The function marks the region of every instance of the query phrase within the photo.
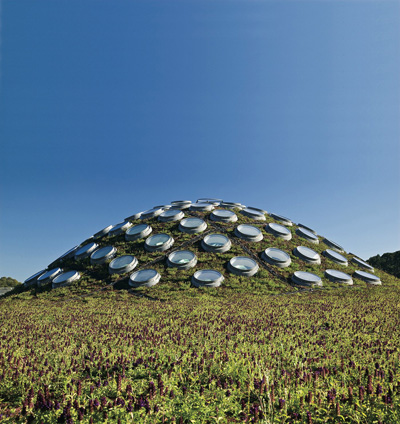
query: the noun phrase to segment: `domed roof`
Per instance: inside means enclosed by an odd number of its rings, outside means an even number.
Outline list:
[[[346,253],[342,247],[307,227],[279,214],[269,213],[263,208],[247,207],[241,203],[209,198],[205,198],[195,201],[171,201],[169,205],[153,207],[143,212],[134,211],[123,221],[98,231],[94,235],[55,260],[44,270],[25,280],[25,286],[34,286],[41,278],[40,285],[51,284],[58,274],[53,275],[48,271],[58,268],[75,277],[65,282],[76,288],[80,287],[91,288],[111,285],[133,289],[146,287],[150,290],[177,288],[203,288],[247,290],[252,288],[275,291],[292,291],[309,289],[313,287],[344,287],[337,275],[357,276],[369,265],[352,254]],[[364,285],[376,283],[370,278],[355,278],[354,284]],[[56,281],[52,288],[63,287]],[[47,271],[46,278],[40,277]]]

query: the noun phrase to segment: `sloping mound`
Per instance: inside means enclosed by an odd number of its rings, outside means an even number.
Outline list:
[[[58,258],[45,269],[28,278],[24,283],[25,287],[37,287],[41,290],[69,286],[68,290],[85,292],[109,285],[119,288],[147,290],[152,292],[185,290],[190,288],[232,290],[240,292],[269,293],[287,292],[322,287],[381,285],[382,281],[378,271],[375,276],[373,267],[354,255],[346,252],[340,245],[319,235],[312,229],[283,216],[254,207],[247,207],[239,203],[207,198],[198,200],[194,203],[186,200],[176,201],[132,215],[115,225],[109,225]]]

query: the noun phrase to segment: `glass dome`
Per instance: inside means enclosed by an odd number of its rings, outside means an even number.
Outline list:
[[[363,271],[357,270],[354,273],[354,277],[362,280],[370,284],[375,285],[380,285],[382,284],[380,279],[376,276],[372,274]]]
[[[109,225],[93,235],[94,240],[95,239],[98,239],[103,237],[107,235],[113,227],[113,225]]]
[[[76,251],[78,250],[79,246],[76,246],[70,249],[62,255],[56,260],[58,260],[62,261],[67,260],[74,257]]]
[[[184,217],[184,213],[179,209],[170,209],[161,213],[158,217],[159,222],[177,221],[183,218]]]
[[[208,252],[218,252],[220,253],[225,252],[230,250],[231,246],[231,242],[228,237],[225,236],[220,234],[210,234],[206,236],[205,236],[201,244],[203,249]]]
[[[317,236],[313,233],[305,228],[300,227],[296,229],[296,234],[301,237],[313,243],[318,244],[319,242],[319,240]]]
[[[346,266],[348,265],[348,261],[346,257],[342,256],[342,255],[335,251],[330,249],[326,249],[322,254],[329,259],[336,263]]]
[[[366,262],[356,257],[354,257],[350,260],[357,265],[367,269],[373,272],[374,270],[374,268]]]
[[[236,214],[230,210],[224,209],[215,209],[210,215],[210,219],[214,221],[227,222],[235,222],[239,219],[238,218]]]
[[[75,253],[75,258],[76,260],[80,260],[90,256],[93,251],[98,248],[98,244],[94,242],[91,242],[79,248]]]
[[[153,252],[159,251],[157,252],[168,250],[173,245],[174,241],[174,240],[170,235],[163,233],[159,233],[161,234],[157,234],[153,235],[146,239],[145,244],[144,246],[146,251]]]
[[[25,286],[23,287],[28,287],[34,285],[37,281],[38,278],[46,272],[46,270],[42,270],[34,274],[25,280],[23,284]]]
[[[128,229],[125,234],[125,239],[128,241],[132,241],[136,240],[141,239],[148,236],[152,231],[152,227],[150,225],[146,224],[138,224]]]
[[[102,264],[106,262],[107,260],[112,259],[115,255],[117,251],[116,247],[110,246],[106,246],[104,247],[96,250],[91,254],[90,258],[90,262],[93,264]]]
[[[110,237],[112,237],[121,234],[131,227],[132,227],[133,224],[125,221],[115,225],[108,233]]]
[[[309,231],[315,235],[317,235],[317,232],[310,228],[300,223],[296,224],[299,225],[297,226],[305,229]]]
[[[285,240],[290,240],[292,239],[292,235],[291,231],[282,225],[274,223],[269,223],[265,228],[266,231],[276,237],[281,238]]]
[[[340,253],[343,253],[344,251],[343,247],[342,247],[336,243],[332,241],[325,238],[321,241],[329,247],[335,250]]]
[[[207,227],[207,226],[206,222],[202,219],[198,218],[185,218],[180,221],[179,226],[179,230],[182,232],[191,234],[203,232]]]
[[[246,207],[240,203],[234,202],[230,202],[222,201],[219,206],[222,208],[235,209],[233,208],[243,209]]]
[[[241,214],[255,220],[266,220],[266,218],[263,212],[250,208],[245,208],[240,211]]]
[[[140,219],[147,219],[151,218],[156,217],[162,213],[163,212],[163,208],[154,208],[150,209],[141,213]]]
[[[57,276],[63,272],[63,271],[61,268],[57,267],[45,272],[45,273],[40,276],[37,280],[37,283],[39,287],[50,282],[52,280]]]
[[[304,261],[309,263],[316,264],[320,264],[321,262],[320,255],[315,251],[307,247],[303,246],[298,246],[293,250],[293,254]]]
[[[196,200],[198,201],[196,202],[201,203],[208,203],[215,204],[213,205],[219,204],[223,201],[222,199],[212,198],[201,198]]]
[[[137,265],[138,263],[137,258],[131,255],[123,255],[112,260],[109,265],[109,273],[112,274],[121,274],[126,273],[132,271]]]
[[[161,280],[161,276],[156,270],[152,269],[144,269],[136,272],[131,275],[129,281],[129,285],[134,288],[145,287],[151,287],[157,284]]]
[[[325,277],[330,280],[330,281],[349,285],[353,285],[353,281],[351,277],[351,276],[343,272],[331,269],[327,269],[325,272]]]
[[[252,276],[257,273],[259,267],[256,261],[248,257],[240,256],[236,256],[229,261],[228,266],[228,270],[232,273],[236,275],[243,276]]]
[[[203,212],[210,211],[214,209],[214,207],[212,204],[208,203],[192,203],[189,209],[192,211],[198,211]]]
[[[291,278],[291,279],[295,284],[303,286],[322,286],[322,282],[321,278],[317,275],[309,272],[299,271],[295,271]]]
[[[235,228],[235,235],[238,237],[247,241],[256,242],[260,241],[264,238],[260,229],[254,226],[246,224],[241,224]]]
[[[195,273],[192,278],[192,282],[193,286],[198,287],[203,287],[212,288],[220,286],[224,279],[223,275],[219,272],[214,270],[206,269],[204,270],[200,270]]]
[[[75,281],[79,280],[81,277],[80,273],[78,271],[72,270],[73,271],[68,271],[61,274],[54,278],[52,282],[52,288],[55,288],[68,285]]]
[[[139,219],[141,216],[142,212],[140,212],[135,214],[134,214],[126,218],[125,217],[125,221],[133,221]]]
[[[167,261],[167,265],[170,267],[175,267],[179,269],[183,269],[185,270],[194,267],[197,263],[197,259],[196,255],[192,252],[187,250],[177,251],[173,252],[168,256]]]
[[[269,216],[274,219],[280,222],[284,225],[288,226],[292,226],[293,224],[291,220],[290,219],[283,216],[272,213],[269,213]]]
[[[275,248],[270,247],[264,250],[262,254],[262,259],[266,261],[268,263],[272,265],[274,265],[278,267],[283,268],[290,266],[291,262],[291,259],[289,254],[282,250]]]
[[[188,200],[178,200],[176,201],[172,201],[171,204],[172,208],[179,209],[187,209],[191,206],[192,202]]]

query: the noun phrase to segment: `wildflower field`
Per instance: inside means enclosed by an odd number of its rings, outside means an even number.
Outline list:
[[[50,291],[31,290],[0,299],[0,423],[232,423],[247,422],[270,423],[400,423],[400,281],[379,271],[383,285],[333,288],[277,295],[246,293],[220,289],[206,290],[192,289],[170,292],[154,297],[150,289],[132,293],[110,287],[84,296],[71,295],[68,288]]]

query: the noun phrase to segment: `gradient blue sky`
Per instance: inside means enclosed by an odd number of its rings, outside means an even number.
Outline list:
[[[199,197],[218,197],[279,213],[311,227],[364,258],[400,248],[400,1],[297,1],[145,0],[141,1],[61,0],[2,0],[1,4],[0,155],[0,274],[24,280],[69,249],[102,228],[136,212],[177,199],[195,200]]]

